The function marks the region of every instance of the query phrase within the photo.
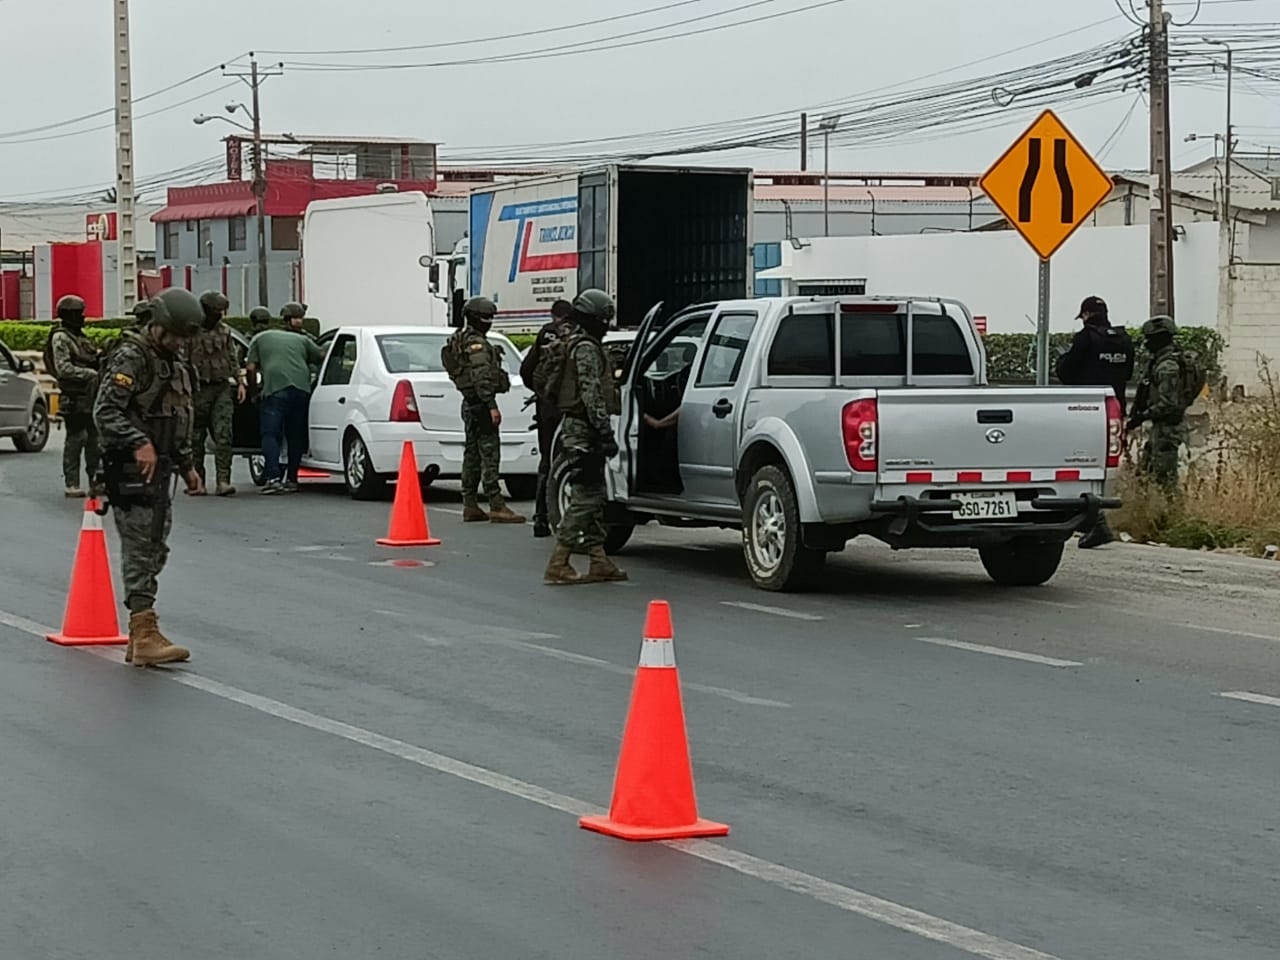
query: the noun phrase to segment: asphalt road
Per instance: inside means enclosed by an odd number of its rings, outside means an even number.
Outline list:
[[[835,559],[813,593],[774,596],[751,588],[733,533],[644,529],[624,557],[632,583],[552,590],[539,582],[547,549],[524,528],[461,525],[456,492],[429,492],[435,550],[389,552],[372,544],[386,530],[387,504],[358,504],[322,484],[287,499],[256,496],[181,502],[160,604],[163,625],[194,650],[190,665],[158,672],[123,667],[119,647],[94,655],[38,639],[59,621],[83,506],[60,498],[58,452],[17,456],[4,447],[0,462],[0,951],[5,960],[225,958],[745,958],[1270,960],[1280,944],[1280,565],[1128,546],[1078,553],[1048,587],[1019,592],[996,589],[966,551],[899,554],[861,543]],[[647,601],[671,601],[701,814],[732,824],[727,840],[636,846],[578,830],[574,814],[606,807]]]

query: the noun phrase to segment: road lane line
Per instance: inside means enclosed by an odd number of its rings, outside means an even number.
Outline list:
[[[1224,698],[1257,704],[1280,707],[1280,697],[1271,696],[1244,691],[1221,692],[1219,695]]]
[[[1280,643],[1280,636],[1230,628],[1194,623],[1155,616],[1150,612],[1121,606],[1105,605],[1103,611],[1130,617],[1138,618],[1148,622],[1152,621],[1190,631],[1198,631],[1222,635],[1235,636],[1275,643]],[[1057,601],[1034,599],[1027,599],[1026,602],[1068,609],[1082,609],[1082,607]],[[1122,592],[1106,590],[1107,588],[1093,588],[1107,592]]]
[[[734,871],[747,877],[988,960],[1059,960],[1054,956],[895,902],[709,841],[661,841],[667,848]],[[431,770],[577,817],[598,814],[604,811],[581,800],[387,736],[323,716],[192,673],[171,669],[153,671],[172,681],[272,717],[345,740]],[[53,629],[0,610],[0,622],[41,638]],[[93,647],[73,648],[120,665],[119,651]]]
[[[738,601],[721,601],[721,605],[738,608],[749,611],[805,621],[824,621],[824,616],[792,610],[785,608]]]
[[[973,652],[980,653],[1054,667],[1079,667],[1085,665],[1081,662],[1057,659],[1024,652],[942,638],[918,637],[921,642]]]
[[[621,666],[605,660],[531,642],[516,639],[481,635],[477,639],[481,642],[534,653],[628,677],[634,676],[635,668]],[[693,682],[681,681],[682,689],[718,696],[747,705],[789,709],[791,704],[776,700],[758,697],[737,690]]]

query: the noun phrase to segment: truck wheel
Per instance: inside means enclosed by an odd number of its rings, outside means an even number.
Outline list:
[[[265,471],[265,457],[260,454],[255,454],[247,457],[249,473],[251,481],[255,487],[261,487],[265,486],[267,479]]]
[[[980,548],[979,552],[981,561],[991,579],[1002,586],[1028,587],[1044,584],[1054,576],[1060,564],[1064,547],[1062,542],[1052,543],[1016,540],[1002,545]]]
[[[375,473],[371,459],[364,443],[358,434],[353,432],[347,439],[344,445],[344,477],[348,491],[352,498],[358,500],[376,500],[382,498],[387,488],[386,478]]]
[[[548,521],[553,531],[558,529],[568,505],[570,496],[569,465],[565,457],[558,455],[552,461],[547,494]],[[606,536],[604,545],[606,552],[611,555],[618,553],[626,546],[635,529],[635,523],[616,523],[606,523]]]
[[[744,555],[750,573],[757,586],[769,591],[792,591],[810,586],[825,562],[826,552],[805,547],[802,542],[802,532],[796,495],[792,481],[785,471],[775,466],[764,466],[753,476],[745,496],[742,537]]]

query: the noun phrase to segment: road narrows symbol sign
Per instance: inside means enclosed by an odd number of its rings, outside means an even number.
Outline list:
[[[983,190],[1042,259],[1049,259],[1111,192],[1114,183],[1053,112],[1046,110],[988,171],[979,182]]]

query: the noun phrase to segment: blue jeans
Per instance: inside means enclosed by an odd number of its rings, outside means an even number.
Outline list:
[[[263,454],[265,461],[265,472],[268,482],[281,480],[280,460],[282,440],[287,446],[287,471],[284,479],[296,482],[301,459],[308,446],[308,426],[309,394],[293,386],[264,398],[261,403],[260,422]]]

